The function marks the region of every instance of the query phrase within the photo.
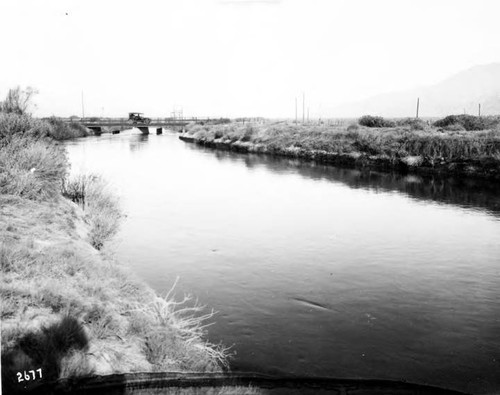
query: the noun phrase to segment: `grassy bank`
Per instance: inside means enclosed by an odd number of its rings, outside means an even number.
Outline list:
[[[296,125],[289,123],[245,124],[235,123],[224,125],[190,125],[181,139],[216,148],[227,149],[243,152],[251,152],[294,157],[328,163],[352,166],[368,166],[406,171],[437,172],[452,174],[463,174],[492,178],[500,178],[500,128],[471,132],[461,127],[440,128],[420,122],[401,121],[390,127],[366,127],[356,123],[348,126]]]
[[[115,233],[121,216],[118,203],[99,177],[89,176],[67,181],[68,165],[63,147],[49,137],[53,127],[50,123],[18,115],[0,115],[0,270],[2,377],[4,391],[11,393],[28,382],[19,383],[17,372],[42,369],[43,381],[96,374],[160,371],[222,371],[227,364],[225,350],[205,341],[204,323],[212,314],[205,314],[187,298],[176,301],[171,292],[162,298],[117,263],[106,249],[106,243]]]
[[[81,137],[85,137],[89,135],[89,130],[79,123],[73,122],[67,123],[55,117],[48,118],[43,120],[34,118],[28,115],[21,115],[13,113],[0,113],[0,140],[2,140],[4,145],[13,137],[26,136],[37,139],[46,137],[58,141]]]

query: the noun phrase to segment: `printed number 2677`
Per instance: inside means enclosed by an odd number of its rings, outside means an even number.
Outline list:
[[[20,372],[17,372],[18,383],[19,382],[26,381],[35,380],[37,376],[36,373],[38,373],[40,379],[41,377],[42,379],[42,369],[40,368],[36,370],[37,371],[33,370]]]

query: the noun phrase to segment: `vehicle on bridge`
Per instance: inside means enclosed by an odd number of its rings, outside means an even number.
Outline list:
[[[149,124],[151,121],[151,119],[146,117],[143,117],[143,113],[134,112],[130,112],[132,113],[129,113],[129,117],[128,121],[132,123],[133,124]]]

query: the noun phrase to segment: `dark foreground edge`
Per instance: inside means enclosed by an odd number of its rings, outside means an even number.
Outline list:
[[[80,395],[157,394],[168,393],[195,394],[206,393],[217,394],[217,388],[225,388],[224,394],[230,393],[231,387],[252,387],[257,390],[251,393],[273,394],[341,394],[345,395],[384,394],[414,394],[425,395],[429,394],[458,395],[464,395],[465,393],[447,389],[398,381],[366,379],[340,379],[324,377],[319,378],[307,377],[279,377],[253,373],[133,373],[129,374],[117,374],[105,376],[95,376],[83,378],[59,380],[55,382],[43,384],[29,391],[23,391],[18,393],[59,395],[74,394]]]

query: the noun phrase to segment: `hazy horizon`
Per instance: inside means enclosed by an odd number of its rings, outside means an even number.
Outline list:
[[[311,117],[330,117],[329,108],[380,94],[433,85],[473,66],[500,62],[500,27],[495,20],[500,10],[500,3],[492,0],[472,1],[416,1],[402,0],[314,1],[262,0],[138,2],[126,1],[64,1],[5,0],[0,5],[0,11],[5,20],[0,27],[1,37],[11,37],[4,42],[4,59],[0,67],[0,98],[4,98],[8,88],[32,86],[38,89],[36,116],[82,116],[82,91],[87,116],[126,116],[129,111],[139,111],[151,116],[169,116],[174,108],[183,110],[184,115],[220,117],[259,116],[271,118],[294,118],[296,97],[302,114],[302,91]]]

